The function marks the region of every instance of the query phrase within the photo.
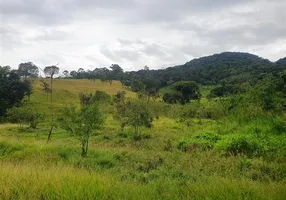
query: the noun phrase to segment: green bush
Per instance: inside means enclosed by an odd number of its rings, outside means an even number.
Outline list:
[[[105,92],[103,91],[96,90],[96,91],[93,97],[93,102],[108,103],[112,102],[111,101],[111,96]]]
[[[40,113],[39,112],[38,110],[31,106],[24,106],[20,107],[14,107],[9,110],[8,111],[7,113],[8,119],[10,122],[17,123],[20,125],[21,128],[22,124],[27,124],[32,128],[36,128],[39,122],[43,119],[44,115]]]
[[[24,146],[19,144],[13,144],[3,141],[1,142],[0,143],[0,157],[9,155],[14,153],[15,152],[20,151],[24,149]]]
[[[248,157],[252,157],[264,155],[265,149],[261,142],[253,136],[249,135],[231,135],[226,137],[222,140],[217,143],[215,147],[218,150],[223,152],[224,154],[237,156],[238,155],[245,155]]]
[[[182,151],[188,151],[194,149],[208,150],[212,149],[217,141],[221,140],[221,138],[219,135],[212,133],[206,132],[208,133],[203,133],[197,134],[189,138],[183,138],[179,141],[178,148],[179,149]]]
[[[274,134],[278,135],[281,134],[286,133],[286,124],[285,120],[279,117],[275,117],[275,118],[273,117],[271,121],[271,133]]]

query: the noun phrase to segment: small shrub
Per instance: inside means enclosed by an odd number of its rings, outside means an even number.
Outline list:
[[[282,166],[278,165],[272,165],[268,163],[264,162],[260,160],[256,160],[258,161],[254,161],[252,165],[252,170],[250,170],[247,174],[247,176],[251,178],[253,180],[258,181],[256,180],[263,181],[281,181],[285,179],[286,177],[286,168]]]
[[[8,110],[7,114],[9,122],[18,123],[20,127],[24,124],[28,124],[30,127],[35,129],[40,121],[41,120],[43,119],[44,115],[40,113],[39,112],[38,110],[33,107],[29,105],[28,106],[26,105],[27,106],[18,107],[14,107],[9,110]]]
[[[233,156],[241,155],[245,155],[248,157],[252,157],[259,156],[263,155],[263,154],[265,150],[262,144],[254,137],[250,135],[233,135],[225,138],[216,144],[216,149],[223,152],[227,155],[235,155]]]
[[[138,171],[141,171],[147,173],[151,171],[152,170],[158,169],[163,163],[164,161],[164,159],[160,157],[159,157],[152,159],[143,164],[138,167]]]
[[[244,159],[240,159],[239,162],[239,167],[240,171],[247,171],[251,169],[252,165],[251,159],[243,158]]]
[[[105,168],[111,168],[115,166],[115,163],[113,159],[109,158],[101,158],[97,160],[97,164],[102,167]]]
[[[271,129],[271,133],[274,134],[278,135],[281,134],[286,133],[286,123],[284,119],[277,117],[276,118],[272,118]]]
[[[167,151],[172,151],[172,149],[173,147],[170,139],[169,139],[166,141],[165,142],[164,150]]]
[[[178,148],[179,149],[182,151],[187,151],[193,149],[209,150],[213,148],[216,142],[222,138],[218,135],[213,133],[199,133],[201,134],[197,134],[189,138],[183,138],[179,141]]]
[[[2,156],[6,156],[14,153],[15,152],[20,151],[24,149],[24,146],[21,145],[11,144],[4,141],[2,142],[0,142],[0,157]]]
[[[93,100],[93,102],[108,103],[112,102],[111,101],[111,96],[108,94],[106,92],[97,90],[92,98]]]

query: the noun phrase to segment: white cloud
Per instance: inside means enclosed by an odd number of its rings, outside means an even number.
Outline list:
[[[156,0],[104,0],[63,0],[59,1],[53,0],[0,0],[0,65],[10,65],[15,69],[20,62],[31,61],[42,67],[59,62],[61,69],[72,69],[96,67],[107,67],[114,63],[118,63],[126,70],[135,70],[140,69],[147,64],[152,69],[170,66],[177,64],[182,64],[193,58],[229,50],[246,51],[257,54],[273,61],[286,56],[286,28],[285,24],[286,18],[286,2],[282,0],[271,1],[263,0],[244,0],[240,1],[224,0]]]

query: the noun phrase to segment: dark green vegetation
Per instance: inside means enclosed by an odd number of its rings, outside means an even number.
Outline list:
[[[161,87],[173,84],[174,82],[183,81],[194,81],[200,84],[209,85],[213,85],[225,83],[236,84],[241,84],[247,82],[254,84],[270,73],[275,73],[283,71],[285,68],[285,58],[281,59],[276,62],[271,62],[268,60],[249,53],[225,52],[224,53],[216,54],[192,60],[182,65],[159,70],[150,70],[146,65],[143,70],[127,72],[124,73],[122,69],[119,65],[115,64],[110,67],[110,70],[106,68],[97,68],[92,71],[86,71],[81,68],[77,71],[73,71],[70,73],[70,77],[75,78],[100,79],[103,81],[112,80],[120,80],[126,85],[131,86],[135,92],[140,90],[145,86],[141,85],[148,79],[154,79],[158,82],[156,85]]]
[[[199,100],[201,97],[200,90],[199,92],[199,87],[195,82],[191,81],[181,81],[173,84],[171,88],[173,89],[171,90],[173,91],[164,93],[163,97],[163,101],[169,103],[178,103],[185,104],[190,102],[190,100]]]
[[[178,80],[173,79],[166,84],[160,79],[152,79],[152,73],[160,73],[164,70],[153,71],[145,67],[146,78],[141,75],[124,86],[118,81],[109,79],[107,69],[105,79],[99,80],[76,80],[70,78],[54,79],[48,74],[49,79],[35,80],[29,102],[28,92],[25,98],[7,110],[2,122],[12,122],[21,125],[4,123],[0,125],[0,199],[256,199],[285,199],[286,195],[286,78],[285,65],[270,62],[249,54],[225,53],[190,61],[190,66],[200,63],[200,67],[191,67],[187,70],[203,69],[199,75],[202,80],[209,80],[203,84],[189,77]],[[118,65],[112,65],[111,71],[114,77],[127,76]],[[46,142],[51,129],[51,115],[55,118],[50,143]],[[248,73],[242,85],[236,81]],[[129,78],[143,72],[130,72]],[[176,67],[172,70],[182,69],[184,65]],[[226,71],[230,75],[222,78]],[[79,73],[84,74],[84,70],[80,68]],[[227,67],[223,63],[233,63]],[[174,78],[177,74],[168,74]],[[130,80],[123,78],[122,82]]]
[[[276,63],[280,65],[286,65],[286,57],[279,59]]]
[[[1,121],[1,117],[5,115],[7,109],[8,109],[14,106],[18,106],[21,102],[23,99],[25,95],[30,96],[32,91],[32,88],[31,81],[27,80],[22,81],[21,79],[20,81],[20,77],[18,74],[15,70],[11,70],[9,66],[0,66],[0,119]]]

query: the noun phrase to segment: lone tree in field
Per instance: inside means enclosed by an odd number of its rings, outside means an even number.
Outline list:
[[[137,140],[141,138],[140,131],[140,127],[145,126],[143,127],[152,128],[153,116],[148,107],[145,103],[137,102],[128,102],[126,105],[126,114],[127,124],[133,127],[134,129],[134,139]]]
[[[52,114],[52,121],[50,131],[48,137],[48,143],[51,139],[51,136],[54,125],[54,121],[53,104],[53,98],[52,100],[53,92],[53,76],[58,74],[59,73],[59,69],[58,67],[53,65],[54,66],[48,66],[44,68],[44,72],[46,76],[50,78],[50,110]]]
[[[26,77],[34,78],[38,77],[39,71],[38,67],[33,63],[31,62],[26,62],[28,63],[23,63],[19,64],[18,68],[18,72],[21,77],[28,78]]]
[[[71,107],[65,107],[62,111],[62,115],[60,119],[59,120],[61,127],[71,134],[73,135],[77,135],[81,143],[82,153],[80,154],[84,157],[87,155],[89,143],[89,139],[92,134],[97,130],[101,129],[104,123],[105,119],[103,115],[100,111],[99,107],[96,103],[91,105],[84,105],[79,109],[75,109],[77,108],[73,106]]]
[[[180,93],[182,95],[184,103],[187,103],[191,101],[189,100],[197,100],[201,98],[201,94],[200,93],[199,88],[196,82],[192,81],[181,81],[173,84],[172,88],[176,91]]]
[[[189,103],[191,99],[192,100],[198,100],[201,98],[201,94],[200,93],[199,88],[196,82],[192,81],[179,81],[181,82],[177,82],[172,85],[172,92],[168,92],[164,94],[163,99],[165,102],[170,103],[174,103],[179,102],[182,104]]]

